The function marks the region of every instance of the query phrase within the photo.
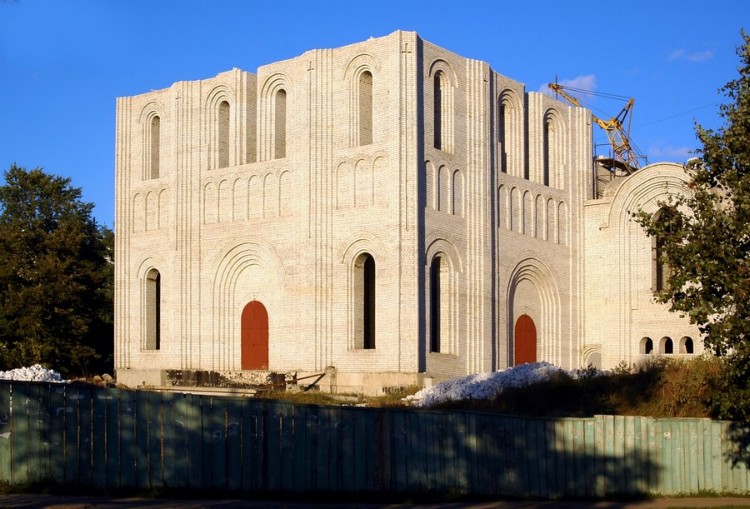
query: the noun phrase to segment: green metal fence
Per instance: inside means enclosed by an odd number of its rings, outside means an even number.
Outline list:
[[[309,406],[262,400],[109,389],[44,383],[0,382],[0,479],[13,483],[51,479],[62,483],[107,488],[181,487],[222,491],[313,493],[351,492],[438,493],[533,497],[583,497],[610,494],[646,494],[669,495],[707,491],[748,493],[748,469],[744,463],[733,465],[729,423],[700,419],[657,419],[641,417],[599,416],[592,418],[536,419],[478,413]]]

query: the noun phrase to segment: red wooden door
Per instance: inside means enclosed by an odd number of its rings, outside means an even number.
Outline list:
[[[252,301],[247,304],[243,310],[241,318],[241,369],[246,370],[268,370],[268,314],[263,304],[258,301]]]
[[[536,362],[537,348],[536,328],[532,318],[525,314],[519,317],[515,325],[515,332],[514,365],[520,365],[526,363],[531,363]]]

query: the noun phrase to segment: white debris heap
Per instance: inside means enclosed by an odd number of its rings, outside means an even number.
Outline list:
[[[65,382],[59,373],[37,364],[30,367],[19,368],[7,371],[0,371],[0,380],[29,381],[54,382],[61,383]]]
[[[548,380],[558,373],[564,372],[574,378],[578,377],[578,372],[568,372],[547,362],[536,362],[517,366],[494,372],[476,374],[445,381],[434,386],[425,388],[414,394],[403,399],[414,406],[427,407],[449,401],[457,401],[471,399],[491,399],[499,395],[507,388],[521,387]]]

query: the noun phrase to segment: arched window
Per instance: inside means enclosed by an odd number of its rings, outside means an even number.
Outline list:
[[[543,122],[542,133],[542,167],[541,182],[546,186],[554,187],[560,189],[564,189],[564,133],[563,124],[554,110],[550,110],[545,114]]]
[[[369,70],[361,73],[359,80],[359,145],[367,145],[373,143],[373,77]]]
[[[664,247],[665,238],[655,235],[652,239],[652,287],[653,291],[658,292],[664,291],[668,289],[672,270],[665,258]],[[676,210],[670,207],[662,207],[653,217],[654,222],[667,222],[667,235],[675,234],[681,228],[681,220]]]
[[[463,179],[460,170],[456,170],[453,172],[452,185],[452,201],[451,214],[459,216],[463,216],[464,212],[464,198]]]
[[[442,73],[440,72],[435,74],[433,83],[434,105],[433,117],[434,135],[434,147],[437,149],[443,149],[443,138],[442,134],[443,126],[443,118],[444,114],[443,109],[443,87],[445,86],[443,83],[444,79]]]
[[[159,271],[155,269],[151,269],[146,275],[145,302],[145,312],[146,322],[145,327],[146,337],[145,348],[148,350],[159,350],[161,345],[161,322],[160,318],[161,310],[161,279]]]
[[[550,186],[551,149],[552,151],[551,143],[552,117],[547,116],[544,121],[543,130],[543,156],[542,179],[542,183],[546,186]]]
[[[649,337],[643,337],[640,342],[640,354],[652,354],[654,347],[653,340]]]
[[[661,353],[666,354],[673,354],[674,352],[673,341],[671,338],[667,337],[663,337],[661,340]]]
[[[438,253],[431,261],[429,269],[429,329],[430,335],[429,344],[430,352],[441,353],[450,353],[454,350],[452,329],[451,296],[450,266],[444,255]]]
[[[356,349],[375,349],[376,331],[376,270],[374,258],[367,253],[363,253],[356,260],[354,265],[353,284],[354,345]]]
[[[230,106],[227,101],[223,101],[218,105],[217,118],[217,157],[218,168],[229,167],[229,136],[230,114]]]
[[[593,368],[600,370],[602,367],[602,357],[601,352],[595,351],[590,353],[587,357],[587,362],[586,363],[588,367]]]
[[[694,344],[692,338],[687,336],[681,338],[680,343],[680,348],[679,353],[684,354],[694,354]]]
[[[275,141],[274,146],[274,157],[278,159],[286,157],[287,118],[287,95],[285,89],[279,89],[275,94],[274,117]]]
[[[430,352],[441,352],[441,294],[441,257],[437,256],[433,260],[430,266]]]
[[[508,150],[507,146],[506,123],[506,117],[507,113],[506,109],[506,105],[501,98],[498,105],[497,123],[498,139],[498,156],[500,167],[500,171],[507,174],[508,159],[507,154]]]
[[[156,115],[151,118],[151,121],[149,126],[148,147],[149,158],[148,156],[149,168],[147,174],[149,179],[157,179],[160,175],[160,147],[161,143],[160,130],[160,117]]]

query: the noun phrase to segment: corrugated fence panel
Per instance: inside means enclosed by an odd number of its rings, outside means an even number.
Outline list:
[[[403,409],[368,409],[298,405],[282,402],[95,388],[84,386],[22,382],[0,382],[0,480],[13,483],[50,479],[63,483],[104,488],[186,487],[222,491],[310,493],[360,492],[441,493],[529,497],[586,497],[613,494],[673,495],[702,491],[746,493],[750,476],[744,463],[733,464],[729,423],[698,419],[659,419],[623,416],[598,416],[587,419],[538,419],[469,412],[443,412]]]

